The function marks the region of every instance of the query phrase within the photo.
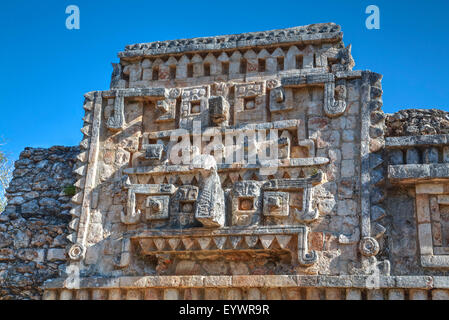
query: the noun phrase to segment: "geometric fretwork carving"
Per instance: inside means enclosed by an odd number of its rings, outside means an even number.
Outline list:
[[[312,191],[313,185],[320,183],[322,179],[322,173],[320,170],[317,174],[309,178],[299,179],[276,179],[270,180],[263,185],[262,187],[264,191],[264,215],[271,210],[283,205],[285,206],[285,200],[288,204],[288,197],[279,191],[283,191],[301,193],[302,197],[302,204],[301,208],[293,208],[295,217],[298,221],[305,223],[311,222],[317,219],[319,215],[318,209],[312,209]],[[270,216],[282,217],[284,215],[276,214],[270,214]],[[278,208],[273,212],[279,212]],[[267,191],[272,192],[266,195]],[[271,201],[274,205],[270,205]]]
[[[141,216],[141,211],[136,209],[136,194],[147,195],[163,195],[161,194],[169,195],[175,192],[175,186],[171,184],[133,184],[133,185],[128,186],[127,213],[121,212],[121,219],[122,223],[127,224],[136,224],[140,220]],[[157,213],[160,215],[158,219],[167,218],[164,216],[168,216],[168,201],[160,201],[160,209]],[[147,197],[146,205],[152,205],[151,201]],[[148,218],[148,210],[146,210],[147,220]],[[166,204],[166,208],[162,207]],[[155,204],[153,207],[156,208]]]

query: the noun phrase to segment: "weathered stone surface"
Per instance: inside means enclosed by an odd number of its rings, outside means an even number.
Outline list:
[[[41,286],[45,280],[61,276],[65,268],[66,257],[64,248],[67,244],[67,240],[69,215],[63,212],[70,208],[70,198],[64,194],[65,187],[75,184],[76,178],[72,172],[79,149],[75,147],[57,147],[48,149],[34,148],[27,148],[21,153],[20,158],[16,163],[16,168],[23,168],[15,174],[7,195],[14,202],[9,201],[7,210],[0,214],[1,220],[7,227],[0,232],[1,250],[9,250],[6,256],[6,251],[0,254],[3,259],[10,257],[11,261],[4,269],[0,266],[0,273],[3,272],[8,280],[7,284],[0,281],[0,299],[38,299],[43,293]],[[14,182],[20,179],[20,185],[29,187],[29,191],[20,196],[16,196],[24,187],[18,188]],[[36,180],[40,180],[39,184],[35,184]],[[15,208],[15,210],[8,210],[8,208]]]
[[[329,23],[262,32],[131,45],[119,54],[120,62],[113,65],[110,90],[90,92],[85,95],[82,140],[79,148],[26,149],[15,164],[14,178],[8,190],[9,205],[0,216],[0,298],[43,299],[151,300],[156,299],[300,299],[353,300],[444,299],[448,297],[449,235],[449,146],[448,115],[440,111],[406,110],[387,116],[382,111],[382,75],[369,71],[354,71],[350,46],[344,47],[339,26]],[[72,281],[76,282],[76,289],[68,288]]]
[[[386,136],[392,137],[403,136],[414,136],[438,134],[449,134],[449,116],[448,112],[436,109],[407,109],[399,111],[396,113],[387,115],[386,122],[387,129]]]

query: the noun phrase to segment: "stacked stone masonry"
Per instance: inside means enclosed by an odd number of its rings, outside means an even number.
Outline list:
[[[0,299],[40,299],[43,293],[42,286],[45,280],[60,277],[65,273],[66,259],[68,225],[70,221],[71,197],[68,186],[72,186],[76,181],[72,171],[79,151],[79,147],[53,147],[49,149],[26,148],[15,163],[15,168],[8,192],[8,205],[0,217]]]
[[[120,63],[114,63],[110,90],[89,92],[85,95],[82,140],[78,149],[56,149],[70,161],[63,162],[68,174],[61,180],[54,177],[56,170],[41,173],[40,162],[26,159],[29,153],[46,153],[50,167],[52,150],[26,150],[21,157],[8,193],[9,203],[5,213],[0,216],[2,228],[0,235],[6,239],[17,230],[30,229],[42,210],[48,213],[42,223],[49,225],[60,223],[61,243],[54,234],[41,248],[32,244],[37,231],[30,231],[27,239],[18,248],[13,240],[2,241],[2,298],[62,299],[370,299],[449,299],[449,136],[446,131],[447,116],[443,111],[405,110],[391,116],[382,112],[382,75],[369,71],[355,71],[350,46],[343,45],[341,27],[332,23],[261,32],[131,45],[119,53]],[[27,194],[37,184],[50,184],[54,190],[54,197],[38,190],[37,210],[27,214],[31,199]],[[16,251],[20,248],[38,256],[24,269]],[[73,190],[70,209],[63,190]],[[20,279],[39,279],[34,283],[20,285]],[[22,166],[34,175],[25,181]],[[17,278],[10,276],[25,271]]]

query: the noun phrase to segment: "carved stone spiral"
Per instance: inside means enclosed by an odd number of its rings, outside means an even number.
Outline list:
[[[359,249],[361,253],[365,256],[375,256],[379,252],[380,248],[379,244],[376,239],[375,239],[371,237],[365,237],[360,241],[359,245]]]
[[[75,244],[69,249],[68,254],[71,260],[79,260],[83,258],[84,257],[85,249],[83,245],[79,244]]]

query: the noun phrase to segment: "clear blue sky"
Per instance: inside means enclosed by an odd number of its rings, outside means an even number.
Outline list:
[[[1,74],[0,115],[0,134],[8,143],[3,147],[14,160],[25,146],[48,147],[55,145],[77,145],[81,138],[83,93],[93,90],[108,89],[112,68],[110,63],[118,61],[117,54],[127,44],[142,42],[267,30],[323,22],[335,22],[342,26],[345,44],[352,43],[356,69],[369,69],[383,74],[384,112],[394,112],[402,108],[415,107],[437,107],[449,111],[447,80],[449,73],[449,39],[448,32],[449,0],[412,1],[394,0],[352,1],[348,0],[290,1],[278,0],[240,1],[142,1],[134,0],[86,1],[82,0],[62,1],[16,1],[1,2],[0,23],[1,46],[0,51]],[[365,29],[365,7],[375,3],[380,9],[380,30]],[[80,30],[67,30],[65,8],[72,3],[80,8]]]

